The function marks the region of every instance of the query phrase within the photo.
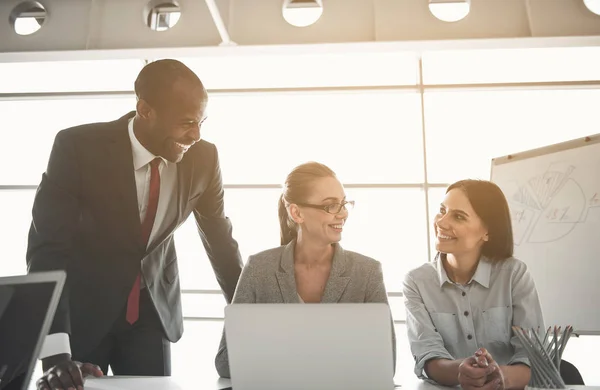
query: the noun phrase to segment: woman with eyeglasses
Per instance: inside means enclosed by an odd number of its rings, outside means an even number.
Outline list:
[[[533,279],[523,262],[513,257],[513,236],[510,211],[505,196],[496,184],[482,180],[462,180],[449,186],[434,221],[437,255],[435,260],[409,272],[405,278],[403,292],[405,301],[409,342],[415,361],[415,372],[418,377],[431,379],[445,386],[459,385],[466,390],[522,389],[528,384],[530,377],[529,359],[526,350],[512,331],[512,326],[538,329],[544,326],[540,303]]]
[[[279,202],[279,216],[281,236],[281,246],[250,256],[241,274],[232,303],[297,303],[388,303],[381,265],[378,261],[357,253],[345,250],[339,245],[349,209],[354,206],[354,202],[347,200],[344,188],[331,169],[317,162],[309,162],[298,166],[288,175]],[[216,368],[221,377],[230,377],[226,343],[224,332],[215,362]],[[392,327],[392,333],[395,368],[395,335]]]

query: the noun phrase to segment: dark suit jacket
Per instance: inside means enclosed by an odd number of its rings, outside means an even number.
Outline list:
[[[193,213],[197,223],[200,235],[218,281],[228,302],[232,299],[242,265],[237,243],[233,238],[231,223],[224,213],[224,193],[216,146],[203,140],[190,147],[177,167],[177,216],[169,224],[168,232],[155,239],[147,251],[142,242],[131,145],[128,133],[128,120],[136,113],[132,112],[116,121],[83,125],[61,131],[56,136],[46,171],[38,188],[33,207],[33,219],[29,234],[27,261],[29,272],[58,269],[66,269],[67,279],[50,333],[66,332],[70,334],[72,354],[76,357],[89,353],[107,333],[125,305],[128,295],[140,268],[168,339],[174,343],[182,336],[183,326],[177,259],[172,233]]]

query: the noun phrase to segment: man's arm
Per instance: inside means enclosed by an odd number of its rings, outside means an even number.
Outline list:
[[[72,253],[72,241],[75,232],[80,211],[79,187],[80,176],[72,140],[68,133],[62,131],[57,134],[50,156],[47,169],[37,190],[32,211],[32,222],[29,234],[26,258],[29,272],[35,272],[53,270],[65,270]],[[58,357],[65,356],[70,357],[68,338],[70,331],[70,323],[68,297],[68,281],[64,287],[47,340],[42,351],[42,358],[54,355]]]
[[[61,361],[66,359],[71,356],[69,336],[67,333],[54,333],[46,336],[38,358],[43,359],[43,367],[44,371],[53,366],[55,360]]]
[[[229,219],[225,216],[224,207],[224,192],[220,167],[216,147],[212,146],[214,151],[214,167],[212,177],[208,188],[200,198],[194,209],[194,215],[196,219],[199,232],[216,277],[228,303],[232,301],[235,290],[243,265],[237,242],[232,235],[232,225]]]

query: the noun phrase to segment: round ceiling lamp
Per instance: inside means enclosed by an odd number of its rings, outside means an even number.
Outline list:
[[[284,0],[282,10],[283,18],[290,24],[297,27],[305,27],[313,24],[321,17],[323,10],[322,0]]]
[[[585,5],[589,10],[595,14],[600,15],[600,0],[583,0],[583,1]]]
[[[467,16],[470,11],[470,0],[429,0],[429,11],[438,19],[447,22],[455,22],[461,20]]]
[[[181,10],[179,4],[174,0],[152,0],[144,7],[143,15],[145,23],[151,30],[158,31],[165,31],[174,27],[178,22],[181,16]]]
[[[29,35],[38,31],[44,24],[47,18],[47,12],[44,6],[39,1],[26,1],[21,3],[14,8],[9,16],[9,21],[14,31],[19,35]]]

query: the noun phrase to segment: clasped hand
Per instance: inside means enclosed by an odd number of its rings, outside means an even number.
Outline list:
[[[462,388],[466,390],[504,390],[505,385],[502,371],[489,352],[485,348],[481,348],[476,351],[474,355],[463,360],[459,367],[458,381]]]

